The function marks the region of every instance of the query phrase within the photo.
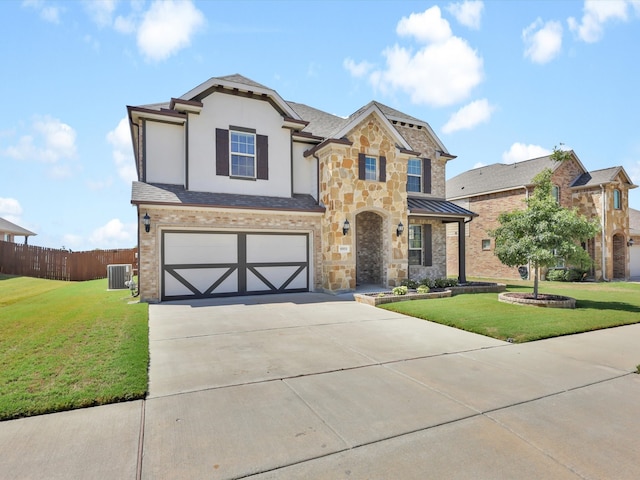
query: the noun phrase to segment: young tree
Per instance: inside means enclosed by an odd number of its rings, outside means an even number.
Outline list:
[[[489,233],[495,240],[495,254],[503,264],[512,267],[530,263],[534,270],[534,298],[538,298],[539,271],[541,267],[548,267],[556,265],[558,256],[567,262],[576,265],[591,265],[591,260],[587,252],[579,244],[593,237],[598,231],[597,223],[589,221],[574,210],[562,208],[552,196],[551,170],[547,168],[534,178],[535,189],[527,201],[527,209],[500,214],[498,218],[500,226]]]

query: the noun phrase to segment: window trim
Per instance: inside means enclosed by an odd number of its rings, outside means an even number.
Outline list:
[[[358,153],[358,180],[369,181],[386,182],[386,157],[382,155],[377,156],[363,153]],[[368,158],[375,159],[376,163],[376,176],[375,180],[366,178],[366,159]]]
[[[229,173],[231,178],[244,179],[249,179],[253,180],[257,179],[257,136],[255,132],[250,129],[235,127],[229,127]],[[253,153],[250,154],[242,152],[235,152],[233,149],[233,134],[252,138]],[[236,173],[234,175],[234,164],[233,166],[234,156],[238,157],[251,158],[253,163],[252,167],[253,173],[252,175],[243,175]]]
[[[560,204],[560,195],[561,195],[560,191],[560,187],[556,185],[552,185],[551,193],[553,197],[557,204]]]
[[[483,251],[490,251],[491,249],[491,240],[489,239],[482,239],[481,247]],[[486,245],[485,247],[485,243],[486,241]]]
[[[409,224],[408,241],[408,252],[409,250],[408,259],[409,265],[423,266],[423,258],[424,254],[423,250],[424,244],[424,237],[422,229],[422,225],[418,224]],[[414,230],[418,229],[420,236],[420,243],[419,247],[412,247],[412,241],[415,236]],[[411,263],[411,251],[420,251],[419,259],[418,263]]]
[[[424,185],[424,181],[423,177],[425,172],[424,171],[424,164],[423,159],[419,158],[409,158],[407,165],[407,192],[414,193],[423,193]],[[418,190],[409,190],[409,177],[418,178]],[[415,173],[409,173],[409,166],[412,161],[416,161],[419,165],[419,169],[418,169],[420,173],[416,175]]]
[[[365,167],[364,168],[364,180],[369,181],[378,181],[379,177],[379,171],[378,158],[374,156],[369,155],[365,155],[364,160]],[[374,166],[373,177],[375,178],[370,178],[371,171],[368,164],[370,160],[373,161],[373,168]]]
[[[613,192],[613,209],[616,210],[621,210],[622,208],[622,195],[620,189],[614,189]]]

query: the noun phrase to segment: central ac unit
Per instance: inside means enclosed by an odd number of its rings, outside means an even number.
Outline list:
[[[108,288],[109,290],[122,289],[129,289],[125,282],[131,280],[132,276],[133,269],[131,264],[118,264],[114,265],[107,265]]]

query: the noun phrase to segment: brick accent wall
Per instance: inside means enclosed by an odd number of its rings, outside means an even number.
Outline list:
[[[146,211],[151,218],[151,228],[149,234],[143,230],[139,233],[140,260],[139,271],[139,288],[141,300],[149,302],[160,302],[161,230],[191,230],[204,229],[208,230],[255,231],[295,231],[310,232],[311,251],[310,260],[313,270],[313,276],[310,280],[310,289],[322,289],[322,256],[318,247],[321,243],[321,214],[301,214],[294,212],[264,212],[245,210],[229,210],[177,208],[145,206],[140,209],[143,216]]]
[[[427,278],[435,279],[436,278],[444,278],[447,274],[446,266],[447,256],[446,229],[446,225],[441,222],[426,218],[412,217],[409,224],[418,225],[430,224],[432,236],[432,266],[427,266],[409,265],[409,279],[418,281]],[[457,251],[453,253],[457,258]]]

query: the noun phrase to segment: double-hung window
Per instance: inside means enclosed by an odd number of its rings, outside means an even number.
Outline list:
[[[231,176],[255,178],[256,152],[256,138],[255,134],[230,130],[230,148]]]
[[[377,158],[375,157],[365,156],[365,180],[369,180],[378,181],[378,171]]]
[[[560,204],[560,187],[554,185],[553,184],[551,194],[552,192],[552,196],[557,204]]]
[[[423,171],[422,160],[418,158],[411,158],[408,162],[407,192],[422,192],[422,179]]]
[[[382,156],[377,157],[360,153],[358,156],[358,178],[361,180],[385,182],[386,180],[386,157]]]
[[[422,229],[422,225],[409,225],[409,265],[422,265],[422,252],[423,248]]]

